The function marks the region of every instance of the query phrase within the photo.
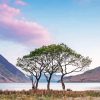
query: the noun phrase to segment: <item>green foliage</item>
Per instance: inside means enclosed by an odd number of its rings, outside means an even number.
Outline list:
[[[47,81],[50,82],[51,78],[53,74],[58,72],[62,74],[62,81],[61,81],[63,84],[64,85],[63,81],[63,77],[67,74],[69,74],[75,72],[79,72],[83,69],[87,67],[91,64],[91,59],[89,57],[85,57],[68,47],[67,45],[62,43],[63,44],[52,44],[47,46],[43,46],[34,50],[35,51],[31,51],[30,54],[26,55],[21,59],[19,59],[17,65],[26,71],[32,74],[37,77],[38,75],[41,76],[41,73],[44,73],[45,76]],[[71,71],[68,71],[69,67],[70,69],[69,65],[74,67],[73,68]],[[36,73],[35,75],[33,74]],[[39,78],[40,80],[40,77]]]
[[[35,51],[30,52],[30,54],[23,57],[26,57],[24,58],[36,56],[40,56],[44,54],[57,54],[65,52],[70,54],[74,54],[76,57],[78,54],[76,56],[75,54],[77,53],[66,45],[65,44],[61,44],[55,45],[57,44],[51,44],[53,45],[43,46],[39,48],[34,50]]]

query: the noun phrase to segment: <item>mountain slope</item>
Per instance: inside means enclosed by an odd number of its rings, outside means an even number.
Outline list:
[[[19,70],[13,65],[6,60],[1,54],[0,57],[0,82],[28,82],[29,81],[27,77]]]
[[[53,74],[52,79],[51,77],[51,82],[53,82],[54,83],[59,81],[61,77],[61,75],[59,75]],[[47,82],[45,76],[42,74],[41,78],[39,82],[43,83]]]
[[[64,78],[64,82],[100,82],[100,67],[97,67],[97,68],[87,71],[82,74],[77,75],[73,76],[66,77]]]

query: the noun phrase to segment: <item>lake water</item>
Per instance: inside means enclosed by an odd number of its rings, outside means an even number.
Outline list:
[[[66,89],[71,89],[77,91],[92,90],[100,90],[100,83],[65,83],[66,87]],[[0,90],[27,90],[31,89],[31,83],[0,83]],[[59,83],[51,83],[50,88],[54,90],[62,90],[61,84]],[[46,85],[48,84],[44,83],[39,83],[39,89],[46,89]]]

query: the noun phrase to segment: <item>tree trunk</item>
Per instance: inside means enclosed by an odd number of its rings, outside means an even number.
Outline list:
[[[41,77],[42,71],[41,69],[39,77],[36,77],[36,91],[38,88],[38,84]]]
[[[48,81],[47,86],[47,90],[50,90],[50,81]]]
[[[47,86],[47,90],[50,90],[50,83],[52,75],[51,73],[50,76],[48,80]]]
[[[36,91],[38,88],[39,78],[38,80],[37,78],[36,87]]]
[[[33,91],[36,87],[33,80],[33,75],[31,79],[32,85],[32,89]]]
[[[65,90],[65,85],[63,80],[64,76],[63,74],[61,77],[61,79],[62,89]]]
[[[32,90],[36,89],[35,88],[34,84],[33,86],[32,84]]]
[[[32,85],[32,89],[34,89],[33,77],[33,75],[31,79]]]

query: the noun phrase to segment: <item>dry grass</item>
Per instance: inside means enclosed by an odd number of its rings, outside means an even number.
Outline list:
[[[44,90],[40,90],[34,91],[36,90],[32,91],[34,90],[24,91],[24,90],[22,91],[0,91],[0,100],[100,100],[100,92],[98,91],[76,91],[78,92],[74,91],[59,91],[49,90],[51,91]]]

